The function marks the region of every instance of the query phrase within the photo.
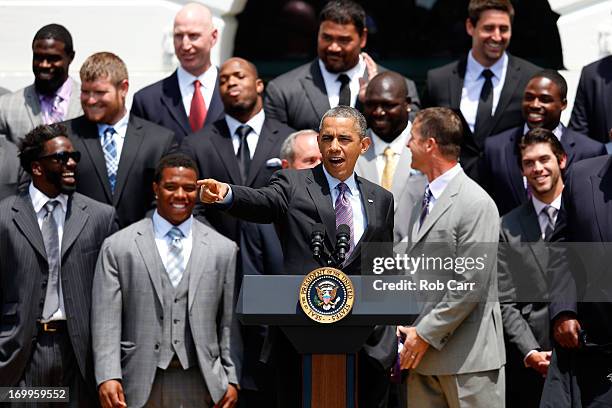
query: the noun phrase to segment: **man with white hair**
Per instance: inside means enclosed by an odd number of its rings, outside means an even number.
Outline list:
[[[282,168],[301,169],[316,167],[321,161],[321,155],[317,141],[318,132],[310,129],[298,131],[290,134],[285,140],[281,146],[280,155]]]
[[[174,19],[173,38],[175,53],[180,65],[170,76],[146,87],[135,94],[131,111],[135,115],[158,124],[174,131],[179,144],[186,135],[199,130],[206,124],[214,122],[223,114],[223,107],[218,88],[218,68],[211,63],[210,53],[217,40],[218,32],[213,24],[210,9],[198,3],[187,3],[177,14]]]

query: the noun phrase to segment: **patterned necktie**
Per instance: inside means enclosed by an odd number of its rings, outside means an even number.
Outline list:
[[[102,144],[107,171],[111,192],[113,195],[115,190],[117,175],[119,162],[119,158],[117,152],[116,144],[113,136],[117,133],[114,128],[109,126],[104,130],[103,135],[103,140]]]
[[[339,94],[339,105],[350,106],[351,98],[351,94],[349,85],[350,83],[350,78],[345,74],[340,74],[337,79],[341,84]]]
[[[557,209],[549,205],[547,205],[542,211],[546,216],[548,222],[545,229],[544,238],[547,241],[549,241],[554,231],[555,222],[554,221],[557,213]]]
[[[494,75],[490,69],[483,70],[481,75],[485,80],[481,90],[479,101],[477,109],[477,113],[474,128],[474,134],[477,134],[491,118],[492,114],[493,100],[493,89],[492,78]]]
[[[390,147],[386,147],[384,151],[385,166],[384,167],[381,182],[381,186],[386,189],[390,191],[392,186],[393,178],[396,168],[397,163],[396,163],[394,151]]]
[[[246,183],[249,171],[251,159],[250,154],[250,150],[248,146],[247,139],[247,135],[251,132],[252,128],[248,125],[242,125],[236,129],[236,133],[240,139],[240,144],[238,149],[237,156],[239,160],[239,165],[243,183],[247,184]]]
[[[348,225],[350,230],[349,249],[347,252],[345,259],[348,259],[350,254],[352,251],[354,246],[353,244],[354,240],[353,215],[352,207],[348,196],[351,192],[345,183],[341,182],[336,187],[339,192],[335,202],[336,229],[342,224]]]
[[[429,205],[431,200],[433,196],[430,189],[429,190],[429,186],[427,186],[425,190],[422,202],[422,208],[421,213],[419,219],[419,231],[420,229],[424,223],[425,219],[429,212]]]
[[[201,84],[199,80],[195,80],[193,83],[194,87],[193,95],[190,107],[189,121],[191,128],[194,132],[199,130],[203,127],[207,114],[207,110],[203,96],[201,92]]]
[[[174,227],[166,234],[169,240],[169,249],[168,260],[166,270],[173,287],[177,287],[181,280],[184,272],[183,265],[184,260],[182,239],[184,236],[181,230],[176,227]]]
[[[59,285],[60,263],[60,255],[59,251],[60,245],[59,240],[58,227],[52,213],[60,201],[54,200],[49,200],[44,207],[47,211],[44,216],[41,229],[45,248],[47,254],[48,270],[48,279],[42,317],[43,321],[48,321],[53,314],[59,309]]]

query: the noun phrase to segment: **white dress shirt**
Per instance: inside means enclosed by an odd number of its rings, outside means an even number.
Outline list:
[[[180,66],[177,69],[177,74],[178,82],[183,104],[187,116],[189,116],[193,94],[195,89],[193,83],[197,78],[201,84],[201,89],[207,111],[209,109],[217,79],[218,71],[216,66],[212,65],[204,73],[197,77],[188,72]]]
[[[36,216],[39,228],[42,230],[43,219],[47,212],[44,206],[50,200],[56,200],[60,203],[55,208],[52,214],[58,229],[58,233],[60,257],[61,260],[62,241],[64,225],[67,211],[68,197],[66,194],[61,194],[54,198],[49,197],[35,187],[33,183],[30,183],[29,188],[29,193]],[[61,265],[60,263],[59,290],[59,309],[53,313],[48,321],[65,320],[66,316],[63,297],[63,293],[61,281]]]
[[[553,224],[556,224],[556,222],[561,205],[561,193],[549,204],[547,204],[539,200],[534,196],[531,197],[533,205],[537,215],[541,233],[541,238],[544,239],[545,235],[546,229],[549,223],[549,219],[548,215],[544,209],[549,205],[557,210],[557,212],[553,218]]]
[[[429,183],[428,187],[431,192],[432,196],[429,202],[428,209],[428,215],[434,209],[435,204],[443,193],[446,188],[453,178],[459,174],[462,168],[458,162],[456,165]]]
[[[355,107],[360,88],[359,79],[363,77],[367,66],[360,55],[358,64],[352,68],[344,72],[336,73],[332,73],[327,70],[323,62],[319,58],[318,62],[323,78],[329,103],[331,108],[338,106],[339,100],[339,96],[341,84],[338,80],[339,75],[345,74],[350,78],[349,89],[350,87],[351,99],[350,106]]]
[[[258,113],[249,120],[245,124],[250,126],[252,129],[246,137],[251,159],[253,158],[261,132],[265,118],[265,114],[262,108]],[[244,124],[227,114],[225,114],[225,119],[230,133],[235,154],[237,154],[240,146],[240,136],[236,134],[236,130]]]
[[[472,132],[474,131],[475,122],[480,95],[485,80],[482,75],[482,71],[487,68],[481,65],[473,56],[471,51],[468,53],[466,71],[461,96],[460,109],[464,117]],[[491,78],[493,86],[492,115],[494,115],[497,107],[505,80],[508,63],[508,57],[506,53],[494,64],[489,68],[495,75]]]
[[[152,217],[155,236],[155,241],[157,249],[163,264],[167,271],[168,266],[170,249],[170,241],[167,235],[170,230],[175,226],[159,215],[158,211],[156,209]],[[193,218],[191,215],[187,220],[175,227],[180,229],[184,236],[182,240],[182,246],[183,262],[182,266],[184,272],[185,271],[191,254],[193,244],[192,229]]]
[[[386,162],[384,153],[388,146],[393,151],[394,155],[393,159],[397,163],[400,157],[403,152],[410,137],[410,133],[412,125],[409,120],[406,128],[390,143],[388,143],[383,140],[370,129],[370,137],[372,140],[371,150],[373,147],[376,158],[376,166],[379,184],[382,182],[382,177]],[[409,171],[410,169],[396,169],[396,171]]]
[[[113,139],[115,143],[117,154],[117,158],[120,160],[129,121],[129,113],[126,112],[124,116],[116,123],[113,125],[102,123],[98,123],[97,126],[101,145],[104,146],[104,132],[107,128],[111,127],[116,131],[113,135]]]

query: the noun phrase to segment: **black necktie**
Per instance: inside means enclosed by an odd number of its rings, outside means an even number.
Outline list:
[[[247,136],[252,129],[249,125],[242,125],[236,130],[236,134],[240,137],[240,143],[239,148],[237,154],[239,161],[239,165],[242,178],[245,184],[247,179],[251,160],[250,156],[250,152],[247,141]]]
[[[491,119],[493,104],[493,86],[492,82],[493,72],[488,69],[484,69],[481,74],[485,80],[481,90],[479,101],[477,109],[477,113],[474,128],[474,134],[478,135],[481,130],[485,127],[487,122]]]
[[[345,74],[340,74],[337,79],[341,84],[339,94],[339,105],[350,106],[351,97],[349,84],[351,79]]]

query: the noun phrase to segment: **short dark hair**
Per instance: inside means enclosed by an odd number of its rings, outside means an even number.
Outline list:
[[[44,144],[49,140],[62,136],[67,138],[67,130],[64,125],[57,123],[56,124],[44,125],[39,125],[25,135],[24,139],[20,143],[19,147],[20,151],[19,155],[21,166],[28,174],[32,174],[31,163],[37,161],[44,151]]]
[[[331,0],[326,3],[319,15],[319,25],[325,21],[330,21],[339,24],[353,24],[360,35],[363,34],[366,24],[366,14],[363,8],[356,2],[349,0]]]
[[[463,139],[463,126],[461,120],[458,115],[449,108],[435,107],[422,110],[416,113],[414,123],[420,124],[420,134],[422,138],[431,138],[435,139],[439,147],[440,152],[447,158],[457,159],[459,156]]]
[[[511,0],[470,0],[468,7],[468,15],[469,19],[473,26],[477,26],[476,25],[482,13],[489,10],[496,10],[504,12],[508,14],[512,23],[514,16],[514,9],[510,1]]]
[[[559,89],[560,95],[562,100],[566,100],[567,94],[567,83],[565,79],[558,71],[550,69],[546,69],[538,72],[531,77],[530,81],[536,78],[544,78],[548,79],[557,85]]]
[[[361,139],[366,136],[367,128],[367,123],[365,117],[356,109],[352,107],[343,105],[339,105],[335,107],[330,109],[325,113],[321,119],[319,126],[319,134],[321,130],[324,120],[328,118],[346,118],[353,119],[355,123],[355,130],[357,131],[360,138]]]
[[[561,143],[551,130],[543,128],[535,128],[530,130],[524,135],[521,138],[518,145],[519,153],[518,158],[519,162],[519,166],[522,170],[522,152],[529,146],[541,143],[545,143],[549,145],[558,162],[560,162],[562,158],[566,153]]]
[[[186,168],[193,169],[198,179],[199,175],[197,166],[194,160],[189,156],[185,154],[181,153],[172,153],[162,157],[158,163],[155,171],[154,180],[158,184],[161,180],[162,174],[164,169],[169,168],[173,168],[182,167]]]
[[[48,39],[53,39],[64,43],[64,50],[67,55],[72,55],[74,54],[72,37],[70,33],[64,26],[57,24],[48,24],[39,29],[36,33],[33,40],[32,45],[33,46],[35,41],[39,40]]]

